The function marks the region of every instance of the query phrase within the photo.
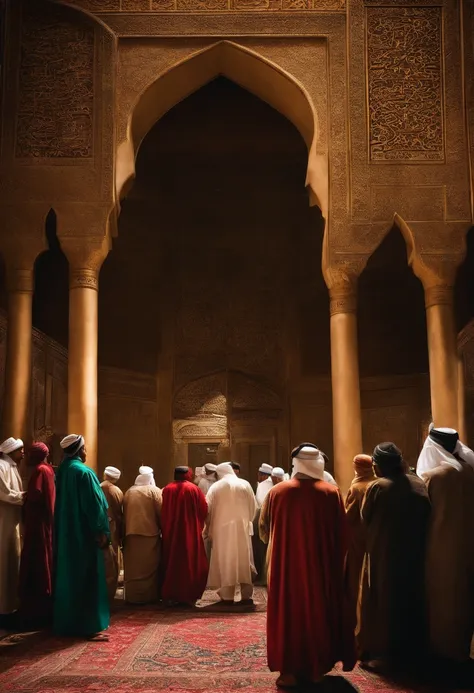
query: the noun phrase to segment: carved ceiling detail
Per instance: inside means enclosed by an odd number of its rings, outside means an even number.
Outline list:
[[[394,161],[432,161],[444,162],[443,86],[442,73],[442,10],[438,7],[368,7],[367,12],[367,41],[370,159],[375,162]]]

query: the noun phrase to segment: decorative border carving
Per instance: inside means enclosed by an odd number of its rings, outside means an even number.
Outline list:
[[[182,12],[189,13],[218,13],[277,12],[344,12],[346,8],[346,0],[70,0],[69,3],[100,15],[120,13],[125,14]]]
[[[34,289],[34,269],[7,268],[7,286],[8,292],[17,293],[33,293]]]
[[[367,7],[366,12],[369,130],[369,153],[371,162],[444,162],[444,122],[442,59],[442,8],[435,7]]]

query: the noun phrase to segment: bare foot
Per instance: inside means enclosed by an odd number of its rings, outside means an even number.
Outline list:
[[[276,686],[280,688],[296,688],[298,684],[296,677],[290,674],[281,674],[278,678],[276,682]]]

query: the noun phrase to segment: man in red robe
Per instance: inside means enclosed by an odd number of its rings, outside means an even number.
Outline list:
[[[192,483],[192,471],[187,467],[176,467],[174,481],[163,489],[161,518],[162,532],[162,564],[163,568],[162,599],[167,602],[192,605],[201,597],[205,589],[208,575],[208,564],[202,534],[208,511],[207,503],[204,495],[200,489]]]
[[[341,660],[344,670],[351,670],[355,664],[354,622],[345,588],[344,567],[347,548],[347,531],[345,510],[338,488],[324,480],[324,459],[316,446],[305,444],[293,450],[293,478],[274,486],[265,499],[260,518],[260,535],[263,541],[269,542],[268,567],[267,657],[270,670],[280,672],[277,686],[291,688],[305,682],[318,683]]]
[[[53,534],[55,497],[54,471],[47,461],[49,450],[45,443],[33,443],[27,459],[32,471],[27,490],[23,516],[24,526],[23,548],[21,557],[19,583],[20,611],[22,624],[31,627],[42,627],[50,624],[52,613]]]

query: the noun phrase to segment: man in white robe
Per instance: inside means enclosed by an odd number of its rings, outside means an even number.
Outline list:
[[[208,583],[209,589],[217,589],[220,599],[226,603],[234,603],[236,591],[240,585],[242,603],[251,603],[253,594],[252,575],[255,571],[253,564],[253,555],[251,539],[253,531],[253,521],[257,508],[254,492],[248,482],[237,477],[229,463],[224,463],[217,466],[218,481],[211,486],[207,495],[209,512],[204,535],[209,537],[212,545]]]
[[[261,508],[265,500],[266,496],[273,486],[273,483],[271,477],[273,469],[271,465],[265,463],[261,465],[258,471],[258,484],[256,492],[256,497],[257,503],[259,508]]]
[[[202,469],[202,473],[197,484],[200,489],[206,497],[210,488],[217,480],[217,476],[216,472],[217,466],[211,463],[207,463]]]
[[[21,439],[9,438],[0,445],[0,623],[5,626],[10,625],[9,620],[18,607],[18,582],[21,550],[20,535],[20,524],[24,495],[20,474],[17,466],[24,457],[24,445]]]
[[[427,596],[430,643],[434,654],[446,660],[468,663],[471,641],[474,630],[474,452],[462,443],[457,432],[448,428],[434,428],[432,424],[417,463],[417,475],[426,482],[432,507],[426,561]]]

